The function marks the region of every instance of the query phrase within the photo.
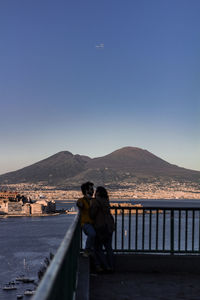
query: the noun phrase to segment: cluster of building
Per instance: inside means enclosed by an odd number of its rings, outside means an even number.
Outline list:
[[[186,182],[180,183],[176,181],[170,180],[172,181],[161,181],[136,184],[127,183],[127,187],[124,187],[117,190],[110,190],[110,197],[113,199],[170,199],[200,199],[200,183],[196,183]]]
[[[22,195],[21,195],[17,192],[5,191],[7,192],[0,192],[0,214],[3,215],[28,216],[33,215],[52,214],[56,212],[56,208],[55,201],[51,201],[44,199],[40,199],[36,201],[31,200],[30,196],[28,198]]]
[[[180,182],[173,180],[163,180],[159,180],[151,182],[125,182],[121,183],[122,185],[117,188],[110,188],[110,184],[106,185],[109,193],[110,199],[118,199],[122,200],[133,199],[200,199],[200,182]],[[82,196],[81,189],[75,190],[76,189],[66,190],[57,188],[54,186],[48,186],[41,183],[33,184],[23,183],[18,184],[11,184],[6,186],[7,189],[24,192],[28,198],[31,198],[34,203],[40,203],[42,197],[47,201],[54,202],[58,200],[61,201],[74,201]]]

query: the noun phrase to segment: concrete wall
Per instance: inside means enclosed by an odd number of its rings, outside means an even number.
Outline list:
[[[42,204],[34,203],[35,204],[31,204],[31,213],[34,214],[42,214],[44,210],[44,206]]]
[[[19,202],[7,202],[6,205],[6,209],[8,214],[21,214],[22,212],[22,204]]]
[[[177,273],[184,272],[191,273],[200,274],[200,256],[196,255],[162,255],[146,254],[148,255],[140,254],[116,254],[115,257],[116,270],[123,272],[140,272],[144,273],[145,272],[150,273],[154,272],[163,273]]]
[[[30,215],[31,213],[31,206],[28,202],[27,204],[25,204],[22,208],[23,213],[27,215]]]

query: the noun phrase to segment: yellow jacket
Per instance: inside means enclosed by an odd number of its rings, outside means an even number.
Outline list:
[[[85,197],[78,199],[77,202],[77,206],[79,207],[81,214],[81,226],[82,226],[87,223],[92,224],[94,223],[90,216],[89,212],[90,206],[89,201],[91,200],[89,200]]]

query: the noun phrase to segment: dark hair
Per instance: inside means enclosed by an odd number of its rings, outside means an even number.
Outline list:
[[[90,186],[94,187],[93,186],[95,185],[93,183],[88,181],[88,182],[83,183],[81,186],[81,188],[83,195],[86,195],[86,193],[89,189]]]
[[[96,189],[96,193],[98,193],[101,198],[104,198],[109,199],[109,197],[107,191],[104,187],[100,186],[99,185]]]

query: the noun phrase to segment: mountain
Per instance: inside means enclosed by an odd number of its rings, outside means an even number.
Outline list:
[[[95,158],[79,155],[74,155],[67,151],[63,151],[27,167],[16,171],[7,173],[0,176],[0,184],[12,183],[31,182],[35,183],[40,182],[61,187],[78,187],[83,182],[89,180],[93,181],[96,184],[104,184],[112,186],[125,185],[140,180],[140,181],[153,180],[157,178],[172,179],[176,179],[181,181],[186,180],[193,181],[200,180],[200,172],[179,167],[169,163],[146,150],[134,147],[124,147],[102,157]]]
[[[91,159],[87,156],[75,155],[67,151],[63,151],[27,167],[21,169],[16,171],[7,173],[0,176],[0,183],[9,183],[32,182],[39,182],[43,181],[49,184],[57,184],[64,178],[69,178],[73,177],[78,174],[84,170],[87,163]]]
[[[171,165],[170,164],[159,158],[154,155],[146,150],[143,150],[139,148],[133,147],[125,147],[123,148],[115,151],[105,156],[93,159],[88,162],[87,167],[92,168],[110,168],[118,170],[119,169],[128,169],[126,170],[135,169],[140,170],[140,172],[143,168],[144,170],[151,169],[168,167]]]

